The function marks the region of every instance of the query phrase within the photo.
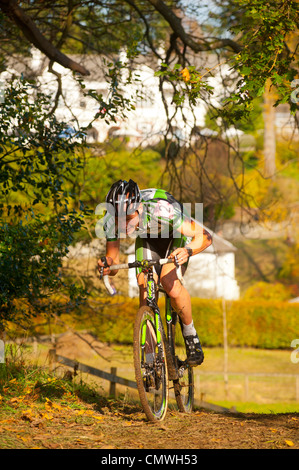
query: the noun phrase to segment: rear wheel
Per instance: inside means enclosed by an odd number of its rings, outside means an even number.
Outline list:
[[[152,309],[148,305],[140,308],[137,314],[134,327],[134,338],[133,349],[135,373],[136,381],[141,403],[147,418],[151,421],[164,420],[167,411],[168,401],[168,374],[164,343],[161,335],[157,335],[156,323],[158,318]]]
[[[182,324],[177,314],[174,311],[172,314],[173,318],[172,329],[173,347],[179,378],[173,381],[174,387],[174,391],[178,409],[182,412],[190,413],[193,409],[194,401],[194,377],[193,368],[188,365],[184,340],[182,332]]]

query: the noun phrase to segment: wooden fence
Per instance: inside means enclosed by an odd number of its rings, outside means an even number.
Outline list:
[[[246,373],[248,372],[225,372],[225,375],[222,371],[217,372],[213,371],[201,371],[199,375],[197,375],[197,381],[196,388],[199,389],[200,387],[200,376],[223,376],[223,378],[226,388],[228,387],[228,377],[242,377],[244,386],[244,398],[246,402],[249,398],[250,379],[260,377],[267,377],[280,379],[283,378],[294,378],[295,394],[295,400],[299,402],[299,374],[277,373],[262,373],[255,372],[257,373],[252,372]]]
[[[110,386],[109,393],[112,397],[116,395],[116,384],[120,384],[129,388],[137,389],[137,385],[135,381],[120,377],[116,375],[117,369],[114,367],[111,368],[111,372],[109,373],[85,364],[79,362],[63,356],[56,354],[56,349],[50,349],[48,355],[49,357],[50,369],[53,370],[56,368],[56,363],[59,363],[73,369],[75,374],[78,370],[79,371],[90,374],[108,381],[110,381]],[[194,400],[194,405],[199,407],[213,411],[220,412],[235,412],[235,409],[230,409],[214,404],[206,402],[203,400]]]
[[[225,384],[228,385],[228,376],[238,376],[243,377],[244,391],[244,398],[246,402],[249,397],[250,379],[257,377],[267,377],[284,378],[291,377],[295,379],[295,393],[296,401],[299,401],[299,375],[297,374],[271,373],[273,374],[262,373],[230,372],[223,374],[223,372],[207,371],[200,371],[200,373],[195,375],[195,382],[196,390],[201,399],[199,400],[195,399],[194,404],[198,407],[220,412],[234,412],[233,408],[228,409],[212,403],[206,402],[203,398],[205,394],[201,392],[201,379],[204,376],[223,376]],[[75,372],[80,371],[92,375],[110,382],[109,395],[116,396],[116,386],[117,384],[137,390],[137,382],[118,376],[116,367],[111,367],[110,373],[57,354],[55,349],[51,349],[49,352],[49,358],[50,366],[53,371],[56,366],[56,362],[73,369]],[[170,394],[170,396],[175,397]]]

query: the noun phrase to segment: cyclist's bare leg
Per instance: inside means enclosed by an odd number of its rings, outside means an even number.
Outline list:
[[[162,286],[169,296],[171,300],[171,305],[176,311],[179,315],[182,321],[185,325],[189,325],[192,321],[192,310],[190,294],[177,277],[176,270],[174,266],[170,264],[167,264],[163,266],[160,277]],[[184,268],[182,266],[182,272],[184,272]]]

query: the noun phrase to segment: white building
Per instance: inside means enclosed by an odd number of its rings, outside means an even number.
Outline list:
[[[52,93],[54,97],[57,87],[57,78],[61,77],[62,91],[55,114],[57,118],[63,120],[76,129],[78,125],[85,126],[92,122],[91,128],[87,130],[87,143],[103,142],[111,135],[129,137],[131,146],[155,144],[167,131],[167,119],[159,88],[159,78],[154,74],[160,65],[156,58],[151,56],[140,56],[135,59],[131,82],[125,85],[122,96],[135,104],[135,109],[126,110],[125,117],[119,113],[115,113],[115,121],[106,122],[104,109],[95,120],[95,116],[101,109],[101,104],[91,97],[92,93],[102,94],[104,101],[109,102],[109,87],[106,74],[109,68],[103,57],[96,55],[69,55],[73,60],[85,66],[91,75],[79,79],[85,88],[80,87],[79,82],[75,80],[71,71],[56,63],[52,66],[55,74],[49,71],[49,59],[38,50],[33,48],[31,57],[21,57],[7,58],[8,67],[1,75],[1,82],[14,74],[18,75],[22,74],[26,77],[38,77],[43,91]],[[173,129],[179,138],[183,140],[189,136],[193,128],[199,128],[203,135],[210,135],[208,130],[204,128],[207,105],[204,97],[198,100],[195,108],[191,111],[186,100],[176,111],[172,103],[173,91],[171,84],[165,82],[163,90],[165,98],[168,104],[169,115],[175,117],[172,121]],[[215,88],[209,99],[215,107],[220,102],[228,88],[224,88],[222,81],[223,75],[230,75],[230,69],[225,65],[220,66],[217,56],[213,54],[195,54],[191,61],[198,71],[203,71],[208,83]],[[281,105],[276,112],[276,126],[286,134],[293,128],[293,119],[290,115],[287,105]],[[124,64],[128,61],[125,53],[120,53],[118,60]],[[125,80],[129,70],[124,66],[122,73]],[[208,75],[208,70],[213,70],[213,77]],[[234,135],[237,130],[233,129]]]
[[[213,243],[204,251],[190,258],[188,268],[184,277],[186,287],[191,297],[206,298],[223,298],[227,300],[237,300],[240,296],[240,290],[237,282],[235,278],[235,256],[236,248],[229,242],[208,229],[213,238]],[[128,295],[131,297],[137,297],[139,292],[134,268],[128,271]],[[128,258],[128,262],[132,262],[135,260],[134,247],[133,243],[127,251]]]
[[[159,89],[159,78],[155,76],[155,70],[159,69],[159,64],[151,62],[152,58],[141,57],[135,60],[131,83],[126,84],[126,75],[129,71],[124,67],[122,73],[125,85],[120,85],[119,92],[134,105],[135,109],[129,109],[124,112],[125,116],[120,112],[115,114],[115,122],[105,118],[105,106],[91,96],[96,93],[103,96],[103,102],[109,103],[111,92],[107,78],[108,66],[101,56],[95,55],[82,56],[78,55],[69,55],[73,60],[82,64],[90,71],[90,75],[79,79],[83,86],[79,86],[79,81],[75,80],[71,71],[56,63],[52,66],[55,74],[48,70],[49,60],[38,50],[32,48],[32,57],[15,57],[8,60],[8,67],[1,75],[1,80],[5,80],[14,75],[23,75],[31,78],[35,77],[39,80],[42,91],[53,94],[53,105],[57,86],[57,78],[61,78],[62,90],[55,113],[58,119],[66,122],[75,129],[79,126],[87,126],[92,121],[87,138],[87,142],[104,142],[108,136],[128,136],[132,146],[153,144],[161,140],[167,129],[167,117],[163,106]],[[177,114],[173,124],[184,138],[184,132],[190,134],[193,126],[184,130],[185,124],[180,112],[174,113],[174,105],[171,105],[172,95],[171,85],[167,85],[164,91],[169,107],[169,114]],[[198,124],[204,126],[205,104],[202,100],[194,110]],[[194,118],[187,104],[182,107],[185,117],[185,122],[193,122]],[[120,54],[119,60],[125,64],[127,60],[125,54]],[[99,115],[95,120],[94,118],[99,111]]]

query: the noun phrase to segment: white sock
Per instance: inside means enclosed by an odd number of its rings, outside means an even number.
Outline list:
[[[185,325],[183,322],[183,333],[184,337],[189,336],[195,336],[197,334],[194,326],[193,321],[188,325]]]

